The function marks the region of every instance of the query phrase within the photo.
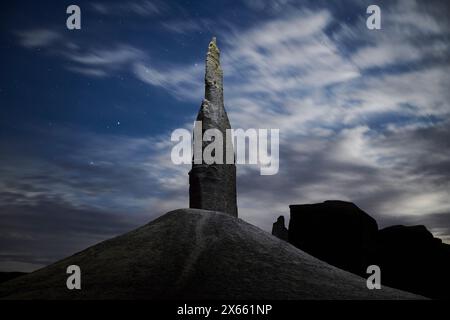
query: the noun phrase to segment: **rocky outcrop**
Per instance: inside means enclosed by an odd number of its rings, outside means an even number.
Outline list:
[[[319,260],[262,230],[228,214],[196,209],[180,209],[168,213],[146,225],[121,236],[108,240],[42,269],[4,283],[0,285],[0,297],[4,299],[207,299],[235,300],[249,299],[419,299],[416,295],[385,287],[380,290],[368,290],[364,279],[339,269]],[[67,290],[66,285],[66,268],[70,265],[78,265],[81,269],[81,290]]]
[[[210,129],[216,129],[221,132],[223,139],[223,158],[220,165],[219,163],[207,164],[204,160],[197,163],[193,160],[192,168],[189,174],[189,182],[190,186],[189,191],[190,207],[194,208],[225,212],[234,216],[238,216],[236,194],[236,167],[234,161],[234,152],[231,139],[227,137],[226,130],[231,128],[227,114],[224,107],[223,92],[223,75],[220,63],[220,52],[217,46],[215,37],[209,44],[206,61],[205,82],[205,96],[196,120],[201,122],[201,129],[196,126],[200,125],[197,122],[194,131],[199,130],[201,134]],[[212,142],[205,142],[194,134],[194,155],[200,153]],[[226,162],[228,153],[228,158],[233,159],[232,163]]]
[[[378,232],[377,245],[376,262],[382,270],[382,283],[409,291],[418,293],[433,298],[437,298],[446,299],[450,298],[449,290],[450,286],[450,254],[449,245],[443,244],[441,240],[434,237],[423,225],[413,226],[404,226],[398,225],[385,228]]]
[[[366,213],[360,209],[353,203],[341,201],[324,201],[326,202],[314,204],[290,205],[291,214],[289,226],[289,242],[301,249],[333,265],[356,274],[365,276],[367,267],[370,263],[370,258],[375,248],[376,235],[378,230],[377,222]]]
[[[285,241],[288,241],[288,230],[285,226],[285,221],[284,216],[279,216],[276,222],[273,223],[272,231],[272,235],[273,235]]]
[[[433,298],[446,299],[450,298],[449,290],[450,286],[450,246],[435,238],[423,225],[415,226],[392,226],[378,231],[376,221],[352,203],[340,201],[325,201],[324,203],[301,205],[291,205],[291,215],[288,234],[290,243],[318,258],[340,268],[367,278],[366,269],[371,264],[380,266],[382,285],[386,285]]]

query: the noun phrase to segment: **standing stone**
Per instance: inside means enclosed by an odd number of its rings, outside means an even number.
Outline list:
[[[209,129],[217,129],[222,133],[223,141],[223,159],[222,164],[206,164],[203,158],[200,164],[193,161],[192,168],[189,174],[189,182],[190,208],[194,208],[224,212],[237,217],[236,182],[236,170],[234,153],[231,138],[227,137],[226,130],[231,128],[227,114],[224,107],[223,90],[223,74],[220,65],[220,52],[216,44],[216,40],[214,37],[209,44],[206,60],[205,85],[205,96],[196,120],[201,122],[201,130],[202,134]],[[202,139],[196,139],[195,135],[195,131],[199,129],[197,121],[194,128],[194,153],[201,148],[201,153],[211,141],[203,142]],[[228,156],[233,160],[231,164],[226,163],[227,155],[227,151],[233,154]]]
[[[284,215],[283,217],[282,215],[278,217],[277,221],[273,223],[272,234],[273,235],[283,240],[288,241],[288,230],[285,226],[285,222]]]

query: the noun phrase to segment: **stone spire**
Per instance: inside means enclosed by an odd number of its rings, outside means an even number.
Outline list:
[[[236,182],[236,168],[234,161],[234,152],[231,139],[227,138],[226,130],[231,128],[227,114],[224,107],[223,90],[223,75],[220,63],[220,51],[216,43],[216,38],[214,37],[209,44],[206,60],[205,81],[205,95],[199,112],[197,117],[197,121],[201,121],[202,129],[202,134],[209,129],[217,129],[222,133],[223,139],[223,164],[206,164],[203,160],[201,164],[193,162],[191,171],[189,173],[189,184],[190,208],[194,208],[218,211],[224,212],[237,217]],[[194,129],[194,153],[200,149],[201,142],[201,153],[210,142],[206,142],[198,141],[195,136],[196,126]],[[233,164],[226,164],[227,150],[233,154],[228,156],[233,160]]]

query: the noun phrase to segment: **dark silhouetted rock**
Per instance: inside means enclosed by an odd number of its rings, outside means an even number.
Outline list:
[[[217,211],[228,213],[234,216],[238,215],[237,209],[236,190],[236,167],[234,163],[234,152],[231,139],[227,139],[226,130],[231,128],[227,114],[224,107],[223,94],[223,74],[220,65],[220,52],[216,44],[215,37],[209,45],[206,61],[205,84],[205,97],[203,101],[197,117],[197,121],[202,121],[202,133],[209,129],[217,129],[222,133],[223,141],[223,159],[222,164],[207,164],[203,161],[200,163],[193,163],[191,171],[189,173],[189,184],[190,208],[196,208]],[[199,151],[203,152],[204,148],[208,146],[211,142],[203,142],[200,137],[196,140],[194,134],[194,154]],[[232,154],[233,163],[227,164],[227,152]]]
[[[4,283],[0,285],[0,297],[4,299],[219,299],[223,300],[250,299],[419,299],[419,296],[386,287],[379,290],[367,290],[365,279],[339,269],[319,260],[262,230],[228,214],[195,209],[180,209],[168,213],[146,225],[123,235],[103,242],[47,267]],[[66,268],[70,265],[78,265],[81,269],[81,290],[67,290],[66,285]]]
[[[353,203],[341,201],[326,201],[322,203],[297,205],[290,205],[291,216],[289,226],[289,242],[316,257],[342,269],[364,276],[366,276],[366,270],[375,249],[375,244],[378,227],[376,221],[366,213],[360,209]]]
[[[273,223],[272,231],[272,235],[273,235],[283,240],[288,241],[288,230],[285,226],[285,221],[284,216],[279,216],[276,222]]]
[[[393,226],[377,231],[377,222],[352,203],[340,201],[325,201],[324,203],[303,205],[291,205],[291,215],[288,234],[290,243],[318,258],[340,268],[366,277],[366,269],[368,265],[375,264],[381,268],[381,284],[433,298],[446,299],[450,298],[450,246],[437,239],[423,226]]]
[[[378,235],[377,264],[380,266],[382,274],[381,283],[387,285],[392,286],[433,298],[439,298],[446,299],[450,298],[449,290],[450,286],[450,254],[449,245],[443,244],[440,239],[434,238],[432,234],[423,225],[413,226],[404,226],[398,225],[385,228],[379,231]]]

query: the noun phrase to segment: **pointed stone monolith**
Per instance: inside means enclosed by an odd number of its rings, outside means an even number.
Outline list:
[[[227,114],[224,107],[223,90],[223,75],[220,63],[220,51],[217,46],[216,41],[214,37],[209,44],[206,60],[205,81],[205,96],[198,114],[196,125],[194,128],[194,158],[191,171],[189,173],[189,184],[190,208],[196,208],[224,212],[237,217],[236,182],[236,170],[234,153],[231,138],[227,136],[226,130],[231,128]],[[202,134],[209,129],[216,129],[222,133],[223,141],[223,160],[221,164],[217,163],[207,164],[204,159],[199,162],[195,160],[195,151],[203,153],[203,151],[212,141],[205,142],[195,135],[196,129]],[[199,121],[201,121],[201,128],[199,128]]]

